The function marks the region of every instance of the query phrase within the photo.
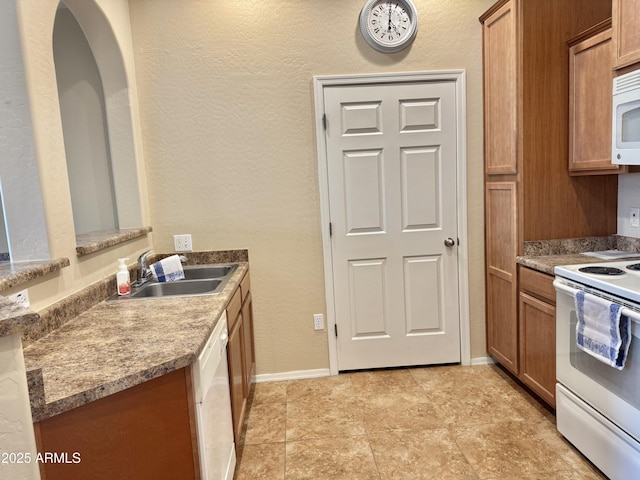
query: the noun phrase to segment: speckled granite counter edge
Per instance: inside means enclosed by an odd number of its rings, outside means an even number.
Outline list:
[[[0,296],[0,337],[11,335],[15,333],[23,333],[34,325],[41,321],[38,314],[29,309],[17,304],[5,297]]]
[[[7,289],[26,283],[29,281],[59,270],[70,265],[70,260],[67,258],[58,258],[54,260],[26,262],[14,262],[0,263],[0,292]]]
[[[152,232],[152,227],[139,227],[141,228],[121,229],[97,231],[79,235],[76,236],[76,254],[81,257],[128,241],[145,235]]]
[[[38,422],[111,395],[182,368],[187,367],[195,361],[196,353],[185,355],[170,361],[101,385],[93,389],[83,391],[48,404],[45,400],[45,389],[41,369],[34,370],[27,372],[27,377],[33,423]]]

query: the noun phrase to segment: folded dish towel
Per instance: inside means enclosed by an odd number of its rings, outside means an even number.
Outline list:
[[[631,326],[629,318],[621,314],[622,306],[585,292],[580,291],[575,294],[575,302],[578,321],[576,329],[576,340],[579,348],[601,361],[619,370],[623,370],[628,352],[631,339],[630,330]]]
[[[180,258],[178,255],[173,255],[159,261],[151,265],[151,269],[153,273],[154,277],[156,277],[159,282],[169,282],[184,279],[185,277]]]

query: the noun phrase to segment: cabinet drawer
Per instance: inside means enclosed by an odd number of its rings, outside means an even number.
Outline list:
[[[241,308],[242,300],[239,286],[235,291],[232,297],[227,306],[227,315],[228,327],[231,332],[234,326]]]
[[[250,290],[250,276],[248,271],[247,271],[240,284],[241,293],[242,297],[242,304],[245,301],[248,294]]]
[[[554,277],[525,267],[520,267],[520,290],[525,291],[534,296],[544,300],[553,305],[555,305],[555,301],[556,293],[553,284]]]

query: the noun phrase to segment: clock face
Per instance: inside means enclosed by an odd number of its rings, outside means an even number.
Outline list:
[[[368,0],[362,10],[360,16],[360,27],[362,35],[370,46],[382,52],[395,52],[404,48],[414,39],[417,32],[417,12],[411,0]]]

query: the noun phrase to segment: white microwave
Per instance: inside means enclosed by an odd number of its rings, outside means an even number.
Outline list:
[[[640,165],[640,69],[632,72],[613,78],[612,134],[612,163],[623,165]]]

